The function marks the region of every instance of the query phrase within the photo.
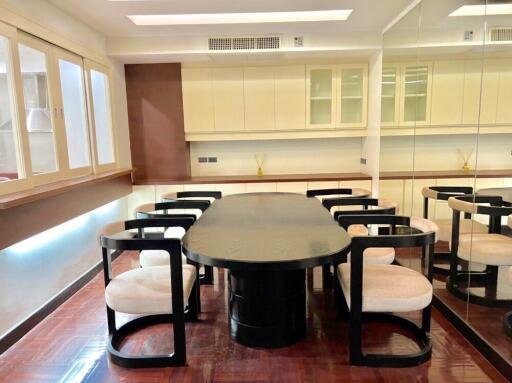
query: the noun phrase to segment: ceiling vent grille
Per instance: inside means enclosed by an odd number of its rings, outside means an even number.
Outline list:
[[[250,50],[273,50],[280,49],[281,41],[279,36],[268,36],[264,37],[231,37],[209,38],[208,41],[208,46],[210,51],[227,51]]]
[[[512,27],[496,27],[494,28],[490,28],[489,31],[489,38],[491,42],[512,42]]]

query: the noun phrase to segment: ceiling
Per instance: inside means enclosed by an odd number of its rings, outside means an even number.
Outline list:
[[[107,37],[189,36],[214,35],[272,34],[323,34],[365,31],[378,32],[412,1],[410,0],[261,0],[256,1],[230,0],[142,0],[138,1],[76,0],[48,0],[53,4],[91,27]],[[169,26],[136,26],[125,16],[138,14],[218,13],[291,11],[333,10],[338,9],[354,9],[348,21],[260,24]]]

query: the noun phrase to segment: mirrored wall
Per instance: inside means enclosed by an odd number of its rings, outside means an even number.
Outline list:
[[[380,180],[381,197],[400,199],[402,214],[427,217],[438,224],[439,230],[434,260],[435,296],[441,307],[449,311],[449,316],[462,321],[472,335],[488,346],[506,364],[512,367],[512,337],[508,334],[504,318],[512,309],[512,238],[507,216],[512,210],[512,65],[512,2],[422,0],[385,33],[382,82],[381,172],[400,171],[407,175],[401,180]],[[398,256],[399,262],[413,268],[422,268],[421,255],[402,251]]]

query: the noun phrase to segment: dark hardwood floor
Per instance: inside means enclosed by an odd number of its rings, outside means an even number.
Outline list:
[[[21,383],[38,382],[192,382],[408,382],[507,382],[435,309],[433,315],[432,336],[434,345],[432,360],[420,367],[400,369],[349,367],[347,353],[348,324],[336,318],[331,296],[325,295],[317,288],[319,273],[308,274],[308,334],[306,339],[287,348],[268,350],[247,348],[230,341],[227,325],[227,298],[223,271],[217,271],[215,285],[202,287],[202,312],[199,322],[187,324],[188,367],[138,370],[123,369],[110,363],[105,351],[106,324],[102,274],[98,276],[0,357],[0,381]],[[365,330],[365,349],[375,351],[407,352],[417,347],[388,325],[368,325]],[[137,353],[171,352],[172,339],[167,325],[158,325],[134,335],[124,345],[122,349]],[[114,262],[116,273],[137,266],[137,254],[125,253]]]

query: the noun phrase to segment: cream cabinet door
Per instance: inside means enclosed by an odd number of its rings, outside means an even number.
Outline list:
[[[387,63],[383,65],[382,75],[381,108],[381,126],[398,126],[400,104],[399,100],[400,90],[400,64],[389,64]]]
[[[502,59],[500,62],[499,82],[497,106],[496,121],[497,124],[512,124],[512,59]]]
[[[276,130],[304,130],[306,119],[306,88],[305,65],[295,65],[293,66],[279,66],[274,68],[275,82],[275,124]]]
[[[275,104],[274,67],[246,67],[244,70],[244,84],[245,124],[245,131],[263,131],[275,129]]]
[[[431,112],[431,125],[456,125],[462,122],[463,105],[464,95],[464,72],[462,69],[464,66],[464,62],[460,60],[454,60],[446,61],[436,61],[433,66]]]
[[[243,76],[244,78],[243,68],[235,67],[227,68],[212,68],[213,88],[214,116],[214,121],[215,131],[219,132],[244,131],[244,91]]]
[[[336,127],[341,128],[357,128],[366,127],[367,123],[367,109],[368,87],[368,66],[359,64],[353,65],[348,64],[338,65],[337,76],[337,94],[336,103],[337,107],[336,120]]]
[[[214,112],[212,82],[212,72],[211,68],[182,68],[182,88],[184,116],[184,128],[186,133],[207,132],[214,131]]]
[[[430,111],[432,80],[432,63],[415,63],[403,63],[401,70],[401,83],[400,96],[401,100],[400,107],[400,126],[428,125],[430,121]]]
[[[480,111],[480,96],[482,85],[482,70],[483,60],[465,60],[464,65],[464,82],[463,101],[462,124],[471,125],[477,125],[478,123]]]
[[[321,129],[334,128],[336,112],[336,66],[321,65],[307,66],[306,105],[307,127],[313,129]]]
[[[484,60],[484,66],[482,82],[481,108],[480,111],[480,123],[485,124],[496,124],[497,107],[498,97],[499,75],[501,69],[499,60],[494,59]]]

